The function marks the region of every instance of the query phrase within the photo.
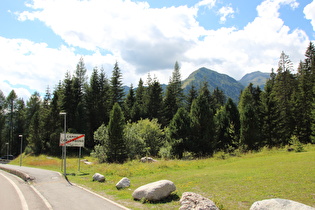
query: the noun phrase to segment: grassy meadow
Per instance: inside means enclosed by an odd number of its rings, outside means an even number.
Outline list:
[[[214,201],[220,209],[249,209],[252,203],[258,200],[274,198],[280,198],[289,199],[315,207],[315,145],[304,145],[305,152],[287,152],[286,148],[280,149],[264,149],[259,152],[243,154],[239,156],[232,156],[217,154],[213,158],[194,160],[159,160],[153,163],[142,163],[138,161],[130,161],[123,164],[98,164],[96,159],[89,157],[83,157],[94,164],[92,165],[87,165],[81,162],[80,167],[80,171],[78,171],[78,158],[67,158],[67,173],[72,173],[68,177],[70,181],[91,190],[96,192],[125,206],[132,209],[177,209],[180,207],[179,200],[183,192],[194,192],[202,195]],[[132,197],[132,192],[141,185],[164,179],[173,181],[177,189],[169,198],[157,203],[152,203],[144,201],[134,201]],[[40,156],[23,156],[23,166],[37,167],[61,172],[61,158],[49,157],[42,155]],[[128,177],[131,181],[131,187],[127,189],[117,190],[115,186],[118,181],[124,177]],[[97,172],[106,176],[106,182],[102,183],[92,182],[92,175]],[[10,163],[19,165],[19,157]]]

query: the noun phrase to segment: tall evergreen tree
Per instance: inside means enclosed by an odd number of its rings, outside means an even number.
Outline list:
[[[41,102],[39,93],[35,92],[30,98],[28,102],[27,101],[27,106],[26,110],[29,128],[27,140],[28,142],[28,146],[33,153],[37,155],[41,154],[41,153],[43,149],[43,144],[41,136],[40,117]]]
[[[111,107],[116,103],[117,103],[121,106],[122,106],[124,94],[124,91],[122,81],[122,74],[117,62],[116,62],[112,72],[112,75],[110,83],[110,107]]]
[[[176,62],[174,68],[174,72],[173,70],[172,76],[166,89],[166,92],[164,102],[164,125],[168,125],[170,120],[171,120],[176,113],[181,106],[182,108],[184,95],[183,94],[183,90],[181,87],[181,79],[180,68],[178,62]]]
[[[126,97],[124,104],[124,113],[126,114],[124,114],[127,121],[132,120],[133,120],[133,115],[132,111],[136,101],[134,89],[132,83],[129,89],[129,91]]]
[[[115,103],[111,112],[110,113],[110,118],[108,126],[108,140],[107,161],[110,162],[115,162],[122,163],[128,158],[127,153],[126,144],[123,133],[125,125],[125,119],[123,115],[123,112],[118,103]]]
[[[278,130],[281,144],[284,145],[288,144],[293,133],[295,129],[294,117],[292,111],[293,107],[292,106],[292,97],[293,91],[296,87],[296,81],[294,75],[291,73],[293,65],[289,58],[290,57],[283,52],[281,54],[276,77],[275,80],[275,84],[273,89],[275,97],[280,114],[278,124]]]
[[[137,89],[136,90],[135,98],[135,102],[133,107],[131,111],[132,121],[135,122],[141,119],[144,119],[146,115],[146,111],[144,107],[145,105],[145,93],[146,89],[143,85],[143,82],[141,78],[140,78]]]
[[[193,137],[192,139],[194,147],[192,149],[195,153],[201,156],[212,155],[214,151],[216,144],[214,136],[215,132],[214,130],[215,124],[214,126],[213,112],[210,106],[210,99],[211,95],[208,89],[207,83],[205,83],[200,92],[199,96],[193,102],[190,112],[191,122],[191,126]]]
[[[191,107],[192,104],[195,99],[196,99],[198,95],[198,90],[197,92],[195,85],[194,87],[193,83],[189,90],[188,95],[186,101],[187,99],[187,110],[190,111]]]
[[[238,107],[240,115],[240,123],[241,127],[240,132],[240,143],[244,146],[246,150],[257,150],[262,144],[261,122],[260,115],[259,106],[257,106],[255,99],[255,94],[253,94],[257,91],[253,91],[253,85],[252,83],[247,87],[245,88],[241,94],[239,103]]]
[[[226,104],[218,110],[216,116],[215,114],[216,122],[216,135],[217,141],[216,139],[217,144],[216,149],[218,150],[222,150],[226,152],[231,152],[236,149],[239,145],[239,140],[240,124],[239,113],[237,107],[231,98],[229,98]]]
[[[149,75],[148,77],[148,87],[145,89],[147,90],[145,96],[145,105],[147,117],[148,118],[151,120],[155,118],[160,122],[162,121],[162,117],[163,105],[162,95],[163,91],[161,86],[157,78],[154,78],[152,81]]]
[[[278,130],[278,123],[280,116],[280,112],[278,109],[274,91],[273,90],[275,84],[275,80],[276,74],[275,74],[273,69],[272,68],[272,73],[270,74],[270,78],[268,79],[264,88],[264,90],[261,95],[261,108],[263,120],[262,131],[264,140],[266,145],[270,147],[276,146],[280,146],[282,144],[279,141],[280,138]]]
[[[189,114],[185,108],[184,107],[180,107],[174,116],[170,123],[169,128],[169,136],[171,140],[172,150],[173,155],[181,159],[183,157],[183,153],[186,151],[190,151],[190,149],[192,145],[189,145],[189,138],[191,137],[191,133],[190,126],[191,122]]]
[[[9,94],[6,99],[7,111],[8,112],[7,116],[7,126],[8,126],[6,138],[8,139],[9,147],[9,153],[12,154],[14,141],[14,134],[15,114],[17,102],[17,96],[14,90],[12,90]]]

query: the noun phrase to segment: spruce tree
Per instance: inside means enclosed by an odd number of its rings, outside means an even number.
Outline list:
[[[135,98],[135,102],[133,107],[131,111],[132,121],[135,122],[141,119],[144,119],[146,115],[146,109],[144,108],[145,104],[145,92],[146,90],[144,86],[143,87],[143,82],[141,78],[140,78],[137,89],[136,90]]]
[[[215,128],[213,117],[213,112],[210,106],[210,93],[207,86],[207,83],[205,83],[200,92],[199,96],[193,101],[192,106],[190,112],[191,122],[191,126],[193,138],[192,139],[193,143],[192,151],[196,153],[197,155],[201,156],[212,155],[214,151],[216,144],[214,136],[215,132],[214,131],[214,126]]]
[[[189,139],[191,136],[190,123],[190,118],[189,114],[185,108],[181,106],[178,110],[171,121],[169,125],[169,136],[171,140],[172,150],[172,155],[181,159],[183,156],[184,151],[190,151],[190,149],[192,145],[189,145]]]
[[[273,90],[278,109],[280,113],[278,124],[278,129],[281,145],[286,145],[289,143],[290,139],[293,134],[295,129],[295,125],[294,121],[292,97],[293,92],[296,87],[296,81],[294,75],[291,73],[293,64],[289,58],[290,57],[283,52],[281,54],[276,77],[275,78],[275,84]]]
[[[122,74],[117,62],[116,62],[112,72],[112,76],[110,82],[110,107],[111,107],[116,103],[117,103],[121,106],[122,106],[124,94],[124,92],[122,80]]]
[[[249,86],[244,89],[241,94],[239,103],[238,107],[240,115],[240,126],[241,124],[240,133],[240,142],[242,146],[243,146],[245,150],[257,150],[262,144],[262,140],[260,112],[259,107],[256,102],[255,99],[255,93],[252,82],[251,84],[250,82]]]
[[[279,133],[278,123],[280,116],[280,112],[277,106],[277,104],[275,96],[273,89],[275,84],[275,79],[276,75],[272,68],[272,73],[270,74],[270,78],[268,79],[264,88],[264,90],[261,95],[261,108],[263,120],[262,131],[265,144],[269,147],[279,146],[281,145]]]
[[[151,120],[155,118],[161,123],[162,121],[163,101],[162,95],[163,91],[161,86],[157,78],[151,79],[150,74],[148,77],[148,87],[146,88],[145,101],[145,106],[147,117],[148,118]]]
[[[108,126],[108,142],[107,157],[107,161],[111,163],[114,162],[123,163],[128,158],[127,153],[126,144],[123,133],[126,125],[125,124],[125,120],[122,109],[121,108],[118,103],[115,103],[110,113],[110,118]]]
[[[135,106],[135,100],[136,102],[134,89],[132,83],[129,89],[129,91],[126,97],[124,104],[124,110],[126,121],[133,120],[133,115],[132,111],[134,106]]]
[[[184,96],[183,94],[183,90],[181,87],[181,81],[180,68],[178,62],[176,62],[174,68],[174,72],[173,70],[172,76],[166,89],[165,97],[164,102],[164,125],[168,125],[170,120],[171,120],[177,111],[182,105]]]

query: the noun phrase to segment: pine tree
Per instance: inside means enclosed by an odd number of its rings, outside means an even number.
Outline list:
[[[193,102],[197,97],[198,95],[198,91],[197,91],[195,86],[192,84],[191,88],[190,86],[189,92],[187,98],[187,110],[190,111],[191,107],[191,106]]]
[[[29,127],[27,139],[28,143],[28,146],[33,153],[37,155],[41,154],[42,150],[43,150],[43,146],[40,123],[40,105],[41,101],[40,100],[40,96],[38,92],[35,92],[30,98],[28,102],[27,103],[26,114],[27,112],[27,122]]]
[[[140,78],[137,89],[136,90],[135,98],[135,102],[133,107],[131,111],[132,121],[135,122],[141,119],[144,119],[146,115],[147,116],[145,108],[144,109],[145,103],[145,92],[146,90],[144,86],[143,87],[143,82],[141,78]]]
[[[118,103],[115,103],[111,112],[110,113],[110,118],[108,126],[108,142],[107,157],[107,161],[110,162],[114,162],[123,163],[127,158],[127,153],[126,144],[123,133],[125,125],[125,119],[123,115],[122,109],[120,107]]]
[[[130,88],[124,103],[124,113],[126,114],[124,114],[127,121],[132,120],[133,118],[132,111],[136,101],[134,89],[132,84],[131,84]]]
[[[240,133],[240,143],[244,146],[246,150],[257,150],[262,144],[261,122],[260,115],[259,105],[257,105],[257,103],[255,99],[255,92],[252,83],[249,86],[245,88],[241,94],[239,103],[238,107],[240,115],[240,126],[241,124]]]
[[[161,86],[157,78],[154,78],[152,81],[149,75],[148,77],[148,87],[146,88],[145,101],[145,106],[147,117],[148,118],[151,120],[155,118],[160,122],[162,121],[163,102],[162,97],[162,93],[163,91]]]
[[[116,103],[117,103],[121,106],[123,102],[124,92],[122,81],[122,74],[117,62],[116,62],[112,72],[112,75],[110,83],[110,107],[111,107]]]
[[[215,133],[214,128],[215,127],[213,118],[213,114],[212,110],[210,106],[210,93],[208,89],[207,83],[205,83],[200,92],[199,96],[194,100],[190,111],[191,123],[191,127],[193,136],[192,141],[193,139],[193,143],[192,151],[201,156],[212,155],[214,151],[216,144],[214,136]]]
[[[273,89],[275,84],[275,80],[276,74],[275,74],[273,69],[272,68],[272,73],[270,74],[270,78],[268,79],[264,88],[264,90],[261,95],[261,108],[263,121],[262,130],[263,136],[265,143],[268,147],[280,146],[281,142],[279,142],[280,136],[279,132],[278,123],[280,116],[280,112],[278,109],[276,100],[275,95]]]
[[[178,110],[171,121],[169,127],[169,136],[171,140],[172,150],[173,155],[181,159],[183,156],[184,151],[189,151],[191,146],[190,144],[189,146],[189,140],[191,132],[190,127],[190,118],[189,114],[185,108],[181,106]]]
[[[87,121],[87,117],[85,108],[86,106],[84,98],[86,92],[85,88],[87,83],[87,79],[86,74],[87,70],[85,66],[83,58],[81,57],[77,65],[75,73],[72,80],[72,86],[73,104],[74,108],[72,111],[74,115],[73,129],[77,132],[81,133],[85,133],[87,127],[85,123]],[[91,139],[86,139],[87,142],[91,142]]]
[[[168,125],[170,120],[171,120],[176,113],[178,109],[182,106],[184,96],[183,94],[183,90],[181,87],[181,81],[180,68],[178,64],[178,62],[175,63],[173,74],[166,89],[166,92],[164,102],[164,126]]]
[[[281,145],[286,145],[288,144],[293,133],[295,129],[294,117],[292,111],[293,111],[292,102],[292,97],[293,91],[296,87],[296,81],[294,75],[291,73],[292,69],[292,63],[289,58],[289,56],[282,52],[280,58],[278,66],[277,74],[275,78],[275,84],[273,89],[275,96],[275,101],[276,99],[278,109],[280,113],[278,124],[278,129]]]
[[[226,98],[223,91],[221,89],[220,91],[218,87],[216,88],[215,88],[212,95],[211,96],[211,106],[214,112],[214,113],[223,106],[226,100]]]
[[[217,114],[215,115],[216,129],[216,135],[217,141],[216,139],[217,144],[216,149],[218,150],[222,150],[226,152],[231,152],[236,149],[239,145],[239,140],[240,124],[239,113],[237,107],[231,98],[229,98],[226,104],[218,110]]]

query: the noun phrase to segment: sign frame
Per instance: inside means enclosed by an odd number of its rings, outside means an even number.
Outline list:
[[[65,142],[64,133],[60,133],[60,141],[59,146],[62,146],[66,145],[68,147],[84,147],[85,139],[85,134],[80,134],[66,133],[66,140]]]

